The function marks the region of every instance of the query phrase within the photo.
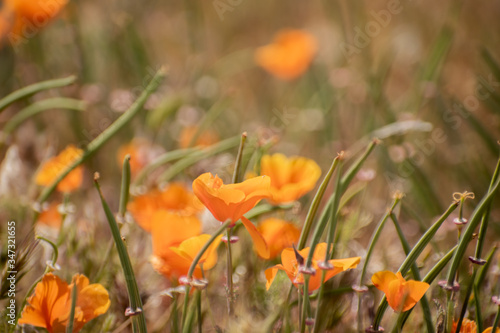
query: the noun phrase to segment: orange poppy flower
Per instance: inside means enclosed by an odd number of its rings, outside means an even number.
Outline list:
[[[278,271],[279,270],[283,270],[296,287],[304,282],[303,274],[299,272],[299,265],[296,258],[295,252],[293,248],[285,248],[281,254],[281,265],[277,265],[267,269],[265,275],[267,280],[266,287],[268,291]],[[318,264],[324,261],[327,247],[327,243],[321,243],[316,246],[315,251],[313,255],[312,266],[317,272],[309,278],[309,291],[313,291],[319,288],[321,284],[321,277],[322,275]],[[327,261],[334,267],[326,272],[324,282],[328,280],[341,272],[357,267],[357,265],[360,261],[361,257],[351,257],[353,258],[339,259],[334,259]],[[309,254],[309,247],[297,252],[305,259]]]
[[[177,278],[187,274],[192,261],[199,251],[210,237],[210,235],[200,235],[201,231],[201,223],[195,216],[181,216],[181,215],[164,211],[154,213],[152,225],[153,257],[151,261],[154,269],[163,275],[169,278]],[[211,269],[217,261],[217,254],[215,250],[220,242],[220,238],[210,246],[199,262],[205,270]],[[197,267],[193,275],[198,278],[202,278],[201,269]]]
[[[306,71],[313,59],[317,51],[317,43],[315,38],[310,34],[301,30],[286,29],[281,31],[276,34],[273,43],[259,48],[255,51],[255,57],[256,63],[275,76],[284,80],[290,80],[298,77]]]
[[[42,224],[55,228],[60,228],[60,227],[62,223],[62,215],[59,211],[59,207],[60,203],[54,202],[49,205],[47,209],[45,209],[39,214],[38,219],[37,221]]]
[[[372,281],[376,288],[384,292],[386,296],[389,305],[395,312],[404,312],[414,307],[417,302],[421,299],[429,287],[429,284],[423,282],[411,280],[406,281],[399,271],[395,274],[389,271],[376,272],[372,277]]]
[[[462,322],[461,329],[460,327],[459,333],[476,333],[477,331],[477,326],[475,322],[466,318],[464,318]],[[453,322],[452,328],[452,332],[456,332],[457,324],[457,322]]]
[[[47,186],[57,179],[62,172],[72,163],[83,155],[83,150],[79,149],[72,145],[69,145],[58,155],[50,159],[43,164],[36,176],[35,180],[38,185]],[[57,186],[57,190],[61,192],[71,192],[80,187],[83,179],[83,167],[79,166],[70,172]]]
[[[127,209],[132,215],[135,221],[147,232],[151,232],[151,223],[153,214],[159,210],[163,210],[178,213],[182,215],[194,215],[202,209],[202,205],[194,195],[181,183],[171,183],[162,191],[155,189],[143,195],[138,196],[127,205]]]
[[[252,209],[261,199],[269,197],[270,178],[266,176],[252,178],[240,183],[224,185],[221,179],[216,175],[215,177],[210,173],[206,173],[201,175],[193,181],[193,192],[218,221],[224,222],[229,220],[234,223],[240,219],[252,238],[256,249],[259,255],[264,258],[269,258],[269,249],[267,243],[252,222],[245,218],[243,215]]]
[[[20,38],[24,39],[32,37],[34,33],[41,29],[45,26],[64,8],[68,1],[66,0],[41,0],[37,1],[29,0],[5,0],[2,11],[3,15],[10,15],[14,16],[14,20],[11,32],[15,35],[12,40],[15,41]]]
[[[179,143],[180,148],[187,148],[191,146],[198,147],[207,147],[212,145],[218,142],[219,138],[217,134],[213,131],[208,129],[203,131],[199,135],[196,139],[194,143],[191,144],[192,139],[197,132],[200,126],[188,126],[183,128],[180,134]]]
[[[490,327],[486,329],[482,332],[485,333],[490,333],[494,330],[492,329],[494,328]],[[495,333],[500,333],[500,328],[497,327],[495,331]]]
[[[69,320],[71,305],[71,297],[73,285],[77,287],[77,301],[75,309],[73,332],[79,332],[84,324],[96,317],[105,313],[108,309],[110,305],[109,295],[105,288],[99,284],[89,284],[88,278],[79,274],[74,275],[70,285],[53,274],[47,273],[36,286],[34,294],[28,300],[28,304],[24,309],[18,324],[27,324],[45,328],[51,333],[65,333]]]
[[[302,157],[293,157],[287,158],[285,155],[277,153],[277,154],[263,156],[261,160],[261,175],[268,175],[271,179],[271,192],[272,196],[270,201],[275,204],[288,203],[297,200],[315,187],[317,181],[321,174],[321,169],[313,160]]]
[[[299,240],[300,234],[300,229],[292,223],[280,219],[274,218],[268,218],[260,223],[258,227],[259,231],[262,235],[269,247],[270,254],[269,258],[274,258],[281,253],[282,250],[288,247],[290,247]]]

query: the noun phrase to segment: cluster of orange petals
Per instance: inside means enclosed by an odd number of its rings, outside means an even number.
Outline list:
[[[310,191],[314,188],[321,174],[321,169],[313,160],[302,157],[293,157],[287,158],[285,155],[277,153],[277,154],[263,156],[261,160],[261,175],[268,175],[271,179],[271,196],[270,201],[275,204],[279,204],[292,202],[298,199]]]
[[[382,271],[374,274],[371,279],[375,287],[385,293],[389,305],[395,312],[404,312],[409,310],[414,307],[417,302],[422,298],[429,287],[429,284],[419,281],[410,280],[406,281],[400,272],[395,273],[388,271]]]
[[[36,176],[35,182],[39,185],[43,186],[47,186],[51,184],[63,173],[66,168],[83,155],[83,150],[79,149],[72,145],[69,145],[58,155],[46,161],[41,167]],[[72,192],[80,187],[83,179],[83,166],[78,166],[69,173],[57,186],[57,190],[61,192]]]
[[[135,221],[147,232],[151,232],[152,224],[154,220],[153,215],[159,211],[163,211],[174,212],[181,215],[190,216],[195,214],[201,211],[203,207],[193,194],[193,193],[188,190],[184,184],[180,183],[171,183],[163,190],[155,189],[142,195],[137,196],[128,204],[127,209],[132,215]]]
[[[464,318],[461,325],[460,329],[457,333],[476,333],[477,331],[477,326],[476,322],[473,321],[466,318]],[[491,327],[485,329],[482,333],[491,333],[494,329]],[[452,328],[452,332],[456,332],[457,326],[457,322],[453,322]],[[495,333],[500,333],[500,328],[496,328]]]
[[[282,264],[279,264],[267,269],[265,272],[266,280],[267,278],[266,288],[269,289],[278,271],[283,270],[296,287],[304,282],[303,274],[299,272],[299,266],[294,249],[292,248],[285,248],[281,254],[281,260]],[[316,270],[315,274],[310,276],[309,283],[309,291],[313,291],[317,289],[321,286],[321,278],[322,274],[318,265],[320,262],[324,262],[327,247],[327,243],[321,243],[316,246],[313,256],[312,267]],[[357,265],[360,261],[361,257],[351,257],[353,258],[339,259],[333,259],[328,261],[333,268],[326,271],[324,282],[330,279],[341,272],[357,267]],[[310,248],[303,248],[299,253],[304,259],[309,255]]]
[[[269,258],[274,258],[280,254],[283,249],[290,247],[298,242],[300,235],[300,229],[293,223],[277,218],[268,218],[261,222],[258,227],[258,230],[262,235],[269,247]]]
[[[84,324],[96,317],[105,313],[108,309],[110,305],[109,295],[105,288],[99,284],[89,284],[88,278],[79,274],[74,275],[70,285],[55,275],[48,272],[36,286],[34,294],[28,300],[29,305],[24,308],[22,316],[19,320],[19,324],[27,324],[45,328],[51,333],[65,333],[69,320],[71,305],[71,296],[73,287],[77,287],[77,300],[73,325],[73,332],[79,332]]]
[[[11,39],[16,40],[20,38],[29,38],[40,29],[47,25],[65,6],[69,2],[65,0],[4,0],[0,13],[0,39],[12,32],[15,36]]]
[[[232,225],[240,219],[252,238],[256,250],[259,255],[264,258],[269,258],[269,248],[266,242],[253,223],[243,216],[243,215],[249,211],[262,199],[270,197],[270,178],[266,176],[261,176],[248,179],[240,183],[225,185],[218,175],[214,176],[210,173],[206,173],[201,175],[193,181],[193,192],[218,221],[222,222],[231,221]]]
[[[302,30],[286,29],[277,33],[272,44],[258,48],[255,53],[255,59],[258,65],[259,65],[272,74],[277,77],[284,80],[290,80],[298,77],[306,71],[313,59],[317,51],[317,43],[315,38],[310,34]]]
[[[187,126],[182,129],[180,134],[179,141],[179,148],[200,147],[207,147],[213,145],[219,141],[219,137],[214,131],[207,129],[198,134],[199,126]],[[195,134],[197,136],[195,139]]]
[[[194,258],[211,236],[206,234],[201,234],[201,222],[194,216],[183,216],[175,213],[164,211],[158,211],[153,216],[151,229],[153,248],[153,256],[151,262],[155,270],[168,278],[173,279],[186,275]],[[217,254],[216,249],[220,242],[220,236],[209,248],[204,254],[199,262],[205,271],[210,269],[217,263]],[[203,273],[198,265],[194,272],[194,277],[201,278]]]

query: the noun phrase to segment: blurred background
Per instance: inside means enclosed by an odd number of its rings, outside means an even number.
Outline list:
[[[93,170],[101,173],[103,188],[112,205],[118,205],[121,163],[115,153],[134,138],[146,139],[159,153],[179,148],[183,129],[202,123],[219,140],[240,135],[244,130],[260,142],[275,141],[270,151],[313,158],[325,173],[336,153],[345,149],[351,161],[375,136],[382,141],[357,177],[361,189],[343,212],[344,229],[340,244],[348,251],[363,251],[377,221],[391,202],[392,193],[397,190],[405,192],[400,217],[403,229],[412,243],[451,203],[453,193],[467,191],[477,194],[468,207],[474,207],[487,190],[497,160],[500,119],[500,3],[495,1],[431,1],[427,0],[349,1],[283,1],[261,2],[243,0],[177,1],[75,0],[67,3],[53,19],[20,40],[10,38],[6,27],[12,19],[2,5],[0,32],[4,32],[0,54],[0,98],[19,88],[39,81],[77,75],[77,84],[44,92],[12,105],[0,114],[0,127],[25,106],[45,98],[63,96],[87,102],[84,112],[49,110],[27,120],[8,137],[2,136],[0,195],[0,220],[29,221],[30,208],[40,189],[33,184],[33,176],[42,161],[71,143],[82,148],[103,131],[130,106],[161,66],[167,67],[167,78],[139,115],[87,163],[83,190],[73,197],[77,220],[92,220],[87,226],[92,236],[97,224],[96,199],[91,180]],[[255,49],[272,42],[276,32],[288,28],[305,30],[317,40],[317,53],[307,71],[293,80],[280,80],[255,63]],[[236,147],[219,157],[186,170],[176,178],[190,182],[203,169],[229,176]],[[79,244],[64,261],[90,274],[96,254]],[[396,269],[404,256],[397,242],[388,242],[385,252],[380,255],[380,265]],[[139,274],[149,277],[152,272],[139,241],[130,247],[138,254]],[[456,239],[455,225],[448,223],[437,234],[444,244],[453,244]],[[491,214],[491,241],[497,241],[500,232],[498,199]],[[301,207],[296,212],[296,219],[301,221],[307,210]],[[29,233],[27,225],[19,230],[20,235]],[[87,243],[99,247],[91,235]],[[450,247],[438,243],[437,248],[444,251]],[[153,288],[144,287],[145,293],[151,295]],[[306,208],[312,194],[302,202]],[[145,242],[145,235],[133,236]],[[116,288],[124,288],[122,282],[116,282]],[[156,276],[154,282],[161,284],[161,277]]]

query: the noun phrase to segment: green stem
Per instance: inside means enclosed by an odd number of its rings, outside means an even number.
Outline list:
[[[123,219],[122,222],[126,221],[125,220],[125,216],[127,205],[129,199],[131,174],[130,161],[131,158],[130,155],[126,155],[123,162],[122,173],[122,178],[120,195],[119,208],[119,212],[118,210],[119,217]]]
[[[49,80],[33,84],[20,89],[13,92],[0,100],[0,113],[9,105],[18,100],[32,95],[38,92],[45,90],[62,87],[72,84],[76,81],[76,76],[68,76],[70,77],[59,79]]]
[[[66,333],[73,333],[74,320],[76,304],[77,302],[77,291],[78,289],[76,285],[76,280],[72,288],[71,304],[71,308],[70,312],[69,321],[68,325],[66,329]]]
[[[307,316],[307,310],[309,306],[309,295],[308,290],[309,280],[310,276],[308,274],[304,274],[303,296],[302,312],[300,326],[300,331],[301,333],[305,333],[306,322],[308,317]]]
[[[134,332],[145,333],[147,332],[146,322],[143,311],[143,305],[140,296],[135,276],[126,247],[122,239],[118,225],[113,214],[103,196],[98,181],[98,175],[96,175],[94,179],[94,184],[98,192],[114,241],[115,242],[126,281],[127,289],[129,295],[130,307],[127,311],[127,314],[132,316],[132,320]]]
[[[44,203],[56,188],[60,181],[64,179],[70,172],[85,161],[104,145],[112,137],[130,121],[142,108],[148,99],[150,95],[156,91],[165,76],[165,70],[162,68],[156,72],[156,73],[145,89],[137,99],[130,107],[127,111],[123,113],[120,117],[89,144],[84,154],[67,167],[57,178],[52,184],[44,188],[37,200],[40,205]],[[34,213],[35,217],[35,222],[38,215]]]
[[[233,315],[233,290],[232,267],[232,257],[231,244],[230,239],[231,241],[231,235],[232,231],[231,228],[228,228],[226,233],[227,237],[227,268],[226,272],[227,286],[228,290],[227,291],[228,295],[227,296],[227,301],[228,311],[229,317]]]

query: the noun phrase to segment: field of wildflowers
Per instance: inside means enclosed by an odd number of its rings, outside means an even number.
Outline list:
[[[437,333],[500,332],[500,258],[499,254],[500,118],[500,6],[497,2],[376,0],[372,1],[280,1],[263,3],[240,0],[180,1],[0,0],[0,333],[37,332],[136,332],[420,332]]]

